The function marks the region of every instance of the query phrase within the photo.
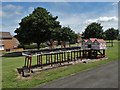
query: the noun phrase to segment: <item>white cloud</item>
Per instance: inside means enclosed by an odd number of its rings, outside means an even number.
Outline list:
[[[34,11],[34,7],[29,7],[28,9],[29,13],[32,13]]]
[[[94,19],[90,19],[86,20],[86,23],[87,25],[93,22],[101,23],[101,25],[102,25],[104,30],[105,30],[112,27],[116,29],[118,29],[118,20],[117,16],[113,16],[111,17],[103,16],[105,17],[101,17]]]
[[[98,14],[94,13],[95,12],[83,13],[74,13],[70,14],[66,12],[62,12],[65,11],[61,9],[61,12],[60,10],[56,11],[52,10],[54,11],[47,10],[49,11],[53,14],[51,15],[58,16],[58,20],[59,20],[62,26],[68,26],[73,30],[76,32],[83,32],[88,24],[92,22],[100,22],[103,26],[105,30],[108,28],[113,27],[117,28],[117,23],[118,19],[117,16],[117,12],[116,14],[117,10],[116,9]],[[34,10],[34,7],[28,7],[28,10],[26,11],[22,10],[24,9],[24,7],[10,4],[9,5],[3,6],[3,10],[4,11],[0,12],[0,16],[2,12],[3,17],[4,15],[3,21],[4,19],[3,23],[5,24],[3,27],[4,30],[11,30],[9,31],[13,34],[14,30],[18,27],[18,24],[23,17],[30,13]],[[68,6],[69,8],[69,4],[66,3]],[[56,7],[54,8],[57,8],[57,4]]]
[[[1,10],[2,16],[2,30],[4,31],[8,31],[12,33],[10,34],[14,34],[14,30],[18,27],[19,24],[18,24],[20,20],[25,14],[23,12],[24,7],[18,5],[8,4],[7,5],[3,5],[2,8],[2,12]]]
[[[118,2],[115,2],[111,4],[114,6],[118,5]]]
[[[114,22],[118,21],[118,18],[116,16],[110,17],[104,16],[106,17],[101,17],[94,19],[90,19],[86,21],[86,23],[99,22],[97,23],[106,22]]]
[[[54,12],[54,14],[52,15],[58,16],[58,21],[60,21],[60,24],[63,26],[68,26],[73,30],[76,32],[80,32],[84,31],[84,29],[85,25],[84,20],[86,20],[86,15],[82,14],[75,13],[73,14],[66,13],[60,12],[62,13],[58,12]]]
[[[6,5],[2,7],[2,11],[3,15],[2,14],[3,18],[5,18],[3,17],[8,18],[15,17],[16,16],[17,18],[18,15],[22,15],[21,10],[22,12],[23,7],[22,6],[12,5],[13,4],[9,4],[7,5]]]
[[[20,10],[24,7],[21,6],[13,5],[12,4],[8,4],[8,5],[3,6],[3,9],[9,10],[7,9],[12,10],[16,10],[14,9]]]

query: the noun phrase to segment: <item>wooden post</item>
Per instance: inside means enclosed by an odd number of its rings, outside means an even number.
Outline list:
[[[88,50],[88,58],[92,58],[92,53],[91,55],[92,50]]]
[[[58,64],[59,55],[57,52],[57,62]]]
[[[41,63],[41,55],[39,55],[39,61],[38,62],[40,67]]]
[[[25,65],[29,70],[30,73],[30,70],[32,62],[32,56],[26,56],[25,59]],[[27,67],[26,65],[27,63]]]
[[[82,53],[83,53],[83,59],[84,57],[84,49]]]
[[[76,61],[76,59],[75,55],[76,51],[74,51],[74,61]]]
[[[26,66],[27,55],[25,58],[25,62],[24,66]]]
[[[56,53],[54,53],[54,64],[56,61]]]
[[[69,64],[70,57],[69,56],[69,52],[67,52],[67,58]]]
[[[46,56],[46,63],[47,65],[47,60],[48,58],[46,54]]]
[[[82,60],[82,50],[80,50],[80,60]]]
[[[98,54],[97,56],[97,52],[99,51],[95,50],[96,54],[95,52],[95,58],[97,58]]]
[[[63,63],[63,52],[61,52],[62,57],[61,60]]]
[[[37,67],[38,65],[38,54],[37,56]]]
[[[77,61],[79,57],[79,51],[77,49]]]
[[[52,62],[53,64],[52,60],[53,62],[52,57],[52,52],[51,55],[51,66],[53,65]]]
[[[103,50],[103,54],[105,58],[105,50]]]
[[[43,65],[42,62],[42,55],[40,55],[40,61],[41,69]]]
[[[59,53],[60,64],[61,66],[61,53]]]
[[[66,61],[66,52],[64,52],[64,61]]]
[[[72,60],[72,50],[71,52],[71,62]]]

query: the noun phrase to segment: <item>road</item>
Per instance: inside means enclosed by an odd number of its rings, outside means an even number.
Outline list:
[[[44,84],[43,85],[36,87],[39,88],[117,88],[118,86],[118,63],[116,60],[115,62],[109,63],[105,65],[103,65],[94,69],[89,70],[78,73],[74,75],[68,76],[64,78],[59,79],[54,81],[48,82],[50,83]]]

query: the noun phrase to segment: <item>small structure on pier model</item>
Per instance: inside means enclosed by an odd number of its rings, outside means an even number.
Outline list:
[[[91,39],[83,39],[82,42],[82,47],[81,45],[82,49],[93,49],[97,50],[106,49],[106,44],[105,40],[101,39],[93,38],[89,38]]]

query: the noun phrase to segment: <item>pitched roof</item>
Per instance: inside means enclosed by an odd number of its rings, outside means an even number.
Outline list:
[[[12,38],[12,34],[11,36],[10,32],[0,32],[0,38],[5,39]]]
[[[91,38],[89,39],[93,42],[98,39],[96,38]]]
[[[14,45],[14,46],[18,46],[20,44],[18,40],[14,37],[12,38]]]
[[[100,43],[105,42],[105,40],[101,39],[95,39]]]
[[[105,40],[103,39],[91,38],[89,39],[93,42],[96,41],[101,42],[105,42]]]
[[[83,40],[86,42],[89,40],[87,39]]]
[[[100,43],[105,42],[105,40],[103,39],[91,38],[89,39],[84,39],[85,42],[88,42],[88,40],[92,41],[92,42],[96,41]]]

